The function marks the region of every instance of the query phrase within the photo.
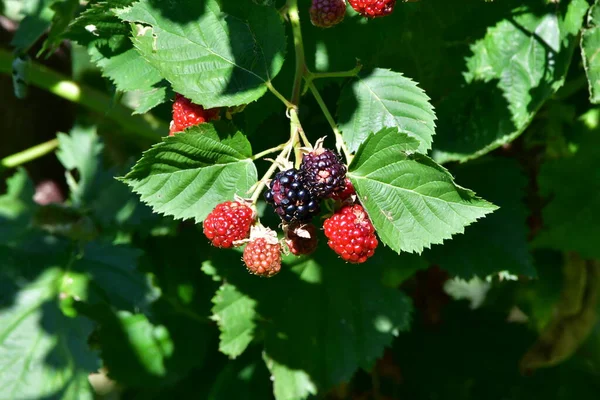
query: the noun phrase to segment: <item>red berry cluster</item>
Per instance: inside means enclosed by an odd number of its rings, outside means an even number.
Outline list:
[[[172,123],[171,121],[169,136],[173,136],[175,133],[180,132],[191,126],[192,126],[218,119],[219,117],[219,108],[205,109],[200,105],[193,104],[190,100],[177,93],[172,108]]]
[[[348,0],[352,8],[359,13],[364,16],[369,18],[373,18],[386,16],[392,13],[395,6],[396,0]]]
[[[253,209],[247,205],[237,201],[229,201],[217,205],[204,221],[203,226],[206,237],[211,241],[214,246],[222,248],[231,248],[238,242],[248,237],[250,230],[255,218],[255,213]]]
[[[312,4],[309,10],[311,21],[313,25],[323,28],[328,28],[338,24],[344,19],[346,8],[346,0],[312,0]]]
[[[324,221],[324,229],[326,237],[329,239],[328,244],[332,249],[346,261],[353,263],[364,263],[367,259],[373,255],[378,243],[375,233],[375,230],[366,212],[360,204],[345,205],[332,216]]]

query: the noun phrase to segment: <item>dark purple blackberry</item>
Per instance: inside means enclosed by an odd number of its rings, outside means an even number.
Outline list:
[[[343,191],[345,187],[346,167],[340,160],[339,156],[334,153],[330,150],[322,148],[317,148],[312,152],[304,155],[300,168],[302,179],[306,187],[314,198],[321,199],[330,197],[336,192]]]
[[[305,187],[301,179],[299,171],[295,169],[290,169],[276,174],[270,185],[269,189],[265,194],[265,200],[274,206],[276,212],[284,222],[303,221],[307,221],[319,212],[319,204]]]

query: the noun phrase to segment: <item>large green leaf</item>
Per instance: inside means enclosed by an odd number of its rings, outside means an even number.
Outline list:
[[[367,269],[343,263],[331,250],[321,248],[313,259],[306,259],[284,267],[279,275],[267,280],[258,280],[245,271],[236,252],[216,252],[202,268],[205,272],[234,286],[247,302],[255,302],[252,316],[247,309],[236,308],[237,317],[244,321],[252,320],[262,322],[256,326],[256,336],[265,338],[265,360],[273,376],[276,399],[302,399],[316,392],[317,388],[326,389],[338,383],[349,379],[358,367],[369,369],[398,332],[409,328],[412,307],[410,300],[400,291],[382,285],[382,269],[378,263]],[[235,328],[239,323],[232,309],[229,319],[220,321],[220,327],[223,331]]]
[[[441,162],[456,160],[464,161],[479,156],[515,139],[531,122],[535,114],[548,98],[563,84],[588,4],[585,0],[576,0],[569,2],[563,2],[559,5],[551,3],[545,6],[541,2],[515,7],[510,16],[488,29],[486,35],[471,46],[472,55],[467,59],[464,88],[449,95],[437,106],[440,127],[434,150],[434,158]]]
[[[142,0],[115,13],[123,20],[135,23],[133,41],[136,48],[147,61],[158,70],[160,74],[172,84],[174,90],[186,96],[196,103],[208,107],[234,106],[249,103],[257,99],[266,92],[268,83],[275,77],[282,65],[286,42],[282,23],[279,15],[274,8],[252,6],[233,8],[235,14],[225,14],[216,0],[184,0],[176,3]]]
[[[462,165],[452,171],[458,179],[501,208],[476,224],[467,227],[464,234],[457,237],[441,246],[435,246],[425,255],[431,261],[452,274],[467,279],[476,276],[482,277],[505,270],[515,275],[536,276],[529,251],[527,221],[528,212],[524,203],[527,181],[518,164],[514,161],[507,159],[493,158]]]
[[[534,240],[534,244],[539,247],[547,247],[563,251],[577,251],[584,257],[596,258],[600,257],[600,248],[597,241],[600,236],[600,220],[597,211],[600,206],[600,170],[597,166],[600,142],[597,131],[587,131],[577,150],[572,156],[565,159],[548,160],[542,165],[539,177],[540,190],[542,195],[550,200],[548,205],[543,209],[543,224],[544,228]]]
[[[144,153],[143,157],[123,179],[135,192],[141,195],[141,200],[151,206],[155,212],[173,216],[177,219],[186,219],[193,218],[198,222],[202,221],[215,206],[224,201],[233,199],[235,194],[243,196],[257,180],[257,171],[252,161],[250,144],[243,134],[238,132],[228,136],[220,135],[213,124],[203,124],[188,129],[183,133],[167,138]],[[219,131],[225,131],[224,125],[219,124]]]
[[[596,104],[600,103],[600,56],[598,58],[600,46],[600,7],[597,0],[594,5],[590,10],[588,18],[588,27],[582,31],[581,40],[581,48],[584,65],[588,80],[590,93],[590,99],[592,103]]]
[[[432,138],[435,132],[435,115],[428,96],[413,81],[399,73],[382,69],[376,69],[371,72],[360,74],[357,80],[346,86],[340,98],[338,114],[340,121],[340,128],[350,151],[355,151],[368,136],[370,132],[377,132],[385,128],[398,128],[398,131],[415,138],[419,141],[418,152],[425,153],[431,148]]]
[[[451,175],[443,168],[424,155],[416,153],[418,142],[405,134],[400,133],[395,129],[388,128],[369,137],[359,149],[350,167],[348,174],[382,241],[397,252],[403,251],[419,253],[432,244],[437,244],[457,233],[463,233],[464,227],[498,208],[492,204],[475,196],[473,192],[456,185]]]
[[[100,367],[97,358],[87,345],[87,339],[92,329],[91,323],[83,318],[66,318],[59,309],[58,298],[65,274],[58,268],[48,268],[34,281],[20,287],[14,299],[6,297],[8,293],[4,290],[0,297],[0,372],[0,398],[15,400],[45,399],[76,400],[90,400],[94,397],[86,376],[91,372],[95,372]],[[6,279],[5,275],[0,275],[2,280]]]

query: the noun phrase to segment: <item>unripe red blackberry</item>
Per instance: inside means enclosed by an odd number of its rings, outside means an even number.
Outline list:
[[[312,254],[316,249],[318,244],[316,227],[312,224],[295,223],[285,227],[285,241],[291,253],[297,256]]]
[[[217,205],[204,221],[203,226],[204,233],[214,246],[222,248],[228,248],[242,244],[237,242],[247,238],[255,218],[255,213],[253,209],[244,203],[236,201],[229,201]]]
[[[271,277],[279,273],[281,266],[281,246],[277,239],[276,233],[270,229],[259,226],[253,227],[250,240],[243,252],[243,259],[249,272],[255,275],[266,277]]]
[[[300,168],[301,177],[306,187],[313,197],[320,199],[325,198],[329,198],[335,192],[344,190],[345,185],[346,171],[346,167],[340,160],[339,156],[330,150],[320,147],[318,147],[310,153],[304,155]]]
[[[265,194],[265,200],[269,203],[274,206],[276,213],[280,216],[283,221],[288,223],[297,221],[304,222],[308,221],[320,210],[318,202],[304,185],[298,170],[292,168],[288,170],[277,173],[271,183],[269,188]]]
[[[353,9],[362,15],[369,18],[373,18],[385,16],[390,14],[393,12],[396,0],[348,0],[348,1]]]
[[[203,123],[213,120],[218,119],[219,115],[219,108],[205,109],[200,105],[193,104],[190,100],[179,94],[176,94],[176,97],[172,107],[172,120],[171,122],[169,136],[173,136],[175,133],[180,132],[191,126],[197,125]]]
[[[328,244],[343,260],[353,263],[364,263],[367,259],[373,255],[378,244],[374,228],[367,214],[361,205],[355,204],[344,206],[324,222],[324,230],[326,237],[329,239]]]
[[[322,28],[328,28],[338,24],[344,19],[346,8],[346,0],[312,0],[312,4],[309,11],[312,24]]]

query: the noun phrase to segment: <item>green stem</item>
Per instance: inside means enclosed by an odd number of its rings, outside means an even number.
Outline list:
[[[65,76],[36,62],[30,61],[27,71],[27,79],[29,84],[48,91],[58,96],[97,112],[114,121],[124,128],[129,133],[136,138],[149,140],[155,143],[162,136],[166,135],[169,129],[168,124],[157,119],[150,114],[140,115],[131,115],[132,110],[120,104],[113,104],[111,98],[100,91],[70,80]],[[6,50],[0,48],[0,73],[11,75],[12,69],[13,54]]]
[[[294,83],[292,93],[292,103],[297,106],[299,102],[302,82],[306,70],[304,49],[299,14],[297,0],[288,0],[287,7],[288,16],[292,27],[294,42],[296,62],[296,67]]]
[[[336,142],[336,146],[339,152],[341,150],[346,158],[347,164],[350,164],[352,160],[352,156],[348,149],[342,136],[333,118],[326,105],[319,92],[312,82],[307,82],[307,85],[310,90],[315,98],[332,129],[334,133]]]
[[[37,145],[6,157],[0,160],[0,169],[14,168],[36,159],[53,152],[59,145],[58,139],[57,138]]]
[[[273,94],[285,104],[288,109],[294,107],[294,104],[287,100],[280,92],[276,90],[270,81],[266,81],[266,85],[270,92]]]
[[[277,151],[283,150],[285,146],[285,144],[280,144],[280,145],[263,151],[256,154],[252,157],[252,160],[256,160],[261,158],[265,156],[266,155],[273,153]]]

